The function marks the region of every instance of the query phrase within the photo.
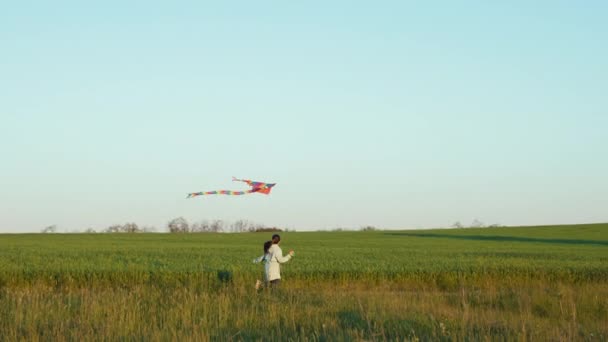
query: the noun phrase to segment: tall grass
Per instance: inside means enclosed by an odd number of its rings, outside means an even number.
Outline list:
[[[254,291],[253,284],[262,274],[262,267],[251,263],[268,236],[250,233],[241,234],[33,235],[0,235],[0,340],[94,340],[98,339],[175,340],[478,340],[607,340],[608,334],[608,225],[585,226],[385,232],[287,233],[282,236],[285,249],[295,248],[297,256],[283,267],[283,285],[278,291]]]

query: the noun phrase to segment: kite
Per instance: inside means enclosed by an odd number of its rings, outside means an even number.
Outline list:
[[[232,181],[239,181],[247,183],[251,188],[250,190],[242,191],[222,190],[202,192],[197,192],[188,194],[187,198],[205,195],[242,195],[254,193],[270,194],[271,189],[277,184],[275,183],[267,183],[235,178],[234,176]]]

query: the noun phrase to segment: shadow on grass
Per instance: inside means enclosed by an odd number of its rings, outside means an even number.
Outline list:
[[[434,234],[432,233],[402,233],[394,232],[385,234],[389,235],[418,237],[427,238],[442,238],[466,240],[488,241],[501,242],[525,242],[536,243],[559,244],[584,245],[591,245],[608,246],[608,241],[598,240],[565,239],[540,238],[526,237],[502,236],[471,235]]]

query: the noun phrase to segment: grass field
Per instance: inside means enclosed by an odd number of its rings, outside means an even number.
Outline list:
[[[0,340],[268,340],[563,340],[608,341],[608,224],[573,226],[358,232],[287,232],[281,234],[283,250],[295,249],[296,257],[282,267],[283,283],[278,291],[254,291],[255,279],[262,277],[263,267],[250,261],[261,254],[263,242],[270,238],[270,233],[212,234],[0,234]]]

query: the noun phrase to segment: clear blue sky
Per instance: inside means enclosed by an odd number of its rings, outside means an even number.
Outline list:
[[[384,229],[446,227],[457,221],[467,224],[474,220],[509,225],[608,222],[608,6],[606,1],[416,1],[98,1],[20,1],[3,4],[0,16],[0,232],[35,232],[55,223],[61,231],[103,229],[114,223],[134,222],[163,229],[167,221],[181,215],[190,221],[247,219],[261,224],[299,230],[357,228],[368,224]],[[184,198],[188,192],[221,189],[244,190],[242,184],[230,182],[232,176],[279,183],[270,196]]]

